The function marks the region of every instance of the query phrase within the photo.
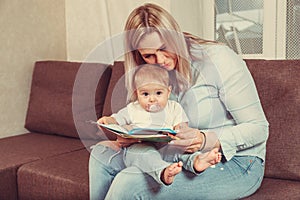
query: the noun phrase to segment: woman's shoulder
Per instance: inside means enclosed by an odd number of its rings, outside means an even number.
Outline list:
[[[227,68],[234,68],[235,66],[239,68],[241,64],[244,65],[244,62],[241,56],[235,53],[231,48],[226,45],[220,44],[193,44],[190,49],[193,59],[192,63],[197,65],[197,63],[203,67],[208,66],[212,67],[211,66],[213,65],[214,67],[222,69]]]
[[[207,44],[192,44],[190,48],[191,55],[194,59],[195,61],[209,58],[220,57],[235,56],[233,50],[226,45],[221,43],[211,43]]]
[[[201,77],[196,75],[202,74],[202,78],[205,77],[206,81],[210,80],[211,83],[219,84],[219,81],[227,79],[231,77],[235,74],[239,74],[245,72],[247,68],[246,65],[241,56],[237,55],[232,49],[225,45],[215,44],[210,44],[206,45],[193,45],[192,49],[194,54],[194,59],[192,62],[192,68],[194,77]]]

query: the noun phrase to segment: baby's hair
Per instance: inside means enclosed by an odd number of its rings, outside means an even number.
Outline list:
[[[133,75],[133,84],[132,88],[136,91],[139,88],[145,85],[150,84],[158,84],[163,86],[167,88],[170,86],[169,78],[169,74],[167,70],[163,68],[158,65],[150,64],[145,64],[143,65],[137,66]],[[132,96],[131,101],[135,101],[137,98],[135,92],[133,92]]]
[[[169,75],[167,70],[157,65],[147,64],[143,64],[145,65],[138,66],[134,74],[134,78],[133,85],[135,90],[144,85],[152,83],[159,84],[163,86],[168,87],[169,85]]]

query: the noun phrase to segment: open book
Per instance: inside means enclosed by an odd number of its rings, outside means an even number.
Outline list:
[[[160,129],[142,128],[134,128],[130,130],[128,130],[121,126],[117,124],[100,124],[96,122],[92,121],[90,121],[91,123],[96,124],[103,129],[109,132],[110,133],[120,136],[124,138],[138,139],[142,141],[155,142],[168,142],[175,139],[179,139],[174,135],[176,135],[176,131],[171,129],[165,128]]]

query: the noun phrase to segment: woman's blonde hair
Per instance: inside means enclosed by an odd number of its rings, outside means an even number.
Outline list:
[[[127,20],[125,27],[125,38],[124,42],[125,48],[125,72],[127,72],[125,76],[126,79],[125,83],[128,90],[128,94],[132,94],[132,73],[130,73],[135,67],[145,63],[138,50],[139,43],[143,38],[146,35],[150,33],[157,32],[161,38],[177,56],[177,62],[175,69],[181,77],[182,78],[177,78],[178,89],[176,93],[185,89],[188,87],[185,83],[191,84],[191,75],[189,47],[191,43],[205,43],[206,41],[187,33],[183,33],[174,18],[164,9],[154,4],[146,3],[132,11]]]

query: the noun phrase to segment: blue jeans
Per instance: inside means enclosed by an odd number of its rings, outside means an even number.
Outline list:
[[[215,165],[215,168],[209,168],[200,174],[196,175],[184,170],[177,175],[172,185],[166,186],[157,183],[153,178],[146,174],[136,167],[130,167],[126,168],[123,159],[123,151],[117,152],[107,147],[100,145],[93,147],[90,157],[89,165],[90,197],[91,200],[99,199],[116,200],[126,199],[130,200],[135,199],[153,199],[157,200],[174,199],[227,199],[237,199],[248,196],[255,192],[261,184],[264,172],[264,167],[261,159],[253,156],[235,156],[229,161]]]

